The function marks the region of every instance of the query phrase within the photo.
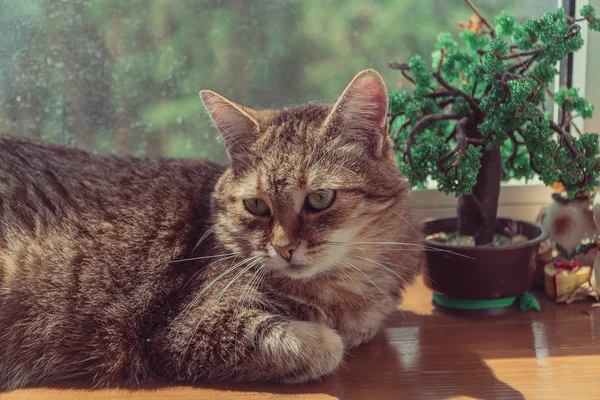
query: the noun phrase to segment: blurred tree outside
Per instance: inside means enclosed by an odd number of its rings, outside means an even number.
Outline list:
[[[458,22],[467,22],[472,13],[462,0],[303,0],[66,0],[0,0],[0,132],[81,148],[103,154],[205,158],[221,162],[227,161],[223,147],[218,141],[198,97],[199,88],[208,88],[243,104],[256,108],[277,108],[312,101],[333,101],[357,72],[365,68],[375,68],[382,73],[391,90],[401,85],[397,73],[386,66],[390,59],[406,59],[412,54],[430,54],[437,32],[446,31],[459,35]],[[522,20],[556,9],[556,0],[477,0],[477,6],[487,15],[493,15],[504,9]]]

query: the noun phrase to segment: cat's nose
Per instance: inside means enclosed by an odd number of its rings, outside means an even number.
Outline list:
[[[275,250],[281,255],[281,257],[288,261],[290,261],[292,257],[294,250],[299,246],[291,244],[287,244],[289,245],[280,246],[278,245],[274,245]]]

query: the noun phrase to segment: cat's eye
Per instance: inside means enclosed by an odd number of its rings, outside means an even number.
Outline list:
[[[311,211],[321,211],[326,209],[330,207],[333,203],[335,199],[336,193],[334,190],[327,189],[329,190],[320,190],[312,193],[307,196],[306,200],[307,208]]]
[[[244,204],[247,211],[254,215],[259,216],[266,216],[270,214],[270,210],[267,204],[263,200],[256,198],[244,199]]]

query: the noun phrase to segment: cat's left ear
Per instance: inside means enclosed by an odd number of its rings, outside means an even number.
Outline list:
[[[376,157],[382,157],[387,143],[387,120],[388,96],[383,79],[375,70],[369,69],[361,72],[352,80],[335,104],[324,125],[326,134],[333,137],[339,137],[344,142],[354,142],[367,145]]]
[[[250,148],[257,138],[259,130],[259,125],[256,119],[253,115],[255,111],[235,103],[216,93],[209,90],[201,90],[200,96],[212,120],[224,141],[233,166],[241,162],[248,164],[248,159],[250,156]]]

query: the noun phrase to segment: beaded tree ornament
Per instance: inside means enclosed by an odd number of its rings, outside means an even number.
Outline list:
[[[598,138],[596,134],[569,132],[576,129],[571,120],[575,115],[590,118],[594,107],[579,95],[577,89],[564,87],[553,93],[548,90],[557,74],[556,64],[583,46],[580,23],[586,22],[591,30],[600,30],[600,21],[591,5],[583,6],[580,20],[568,16],[562,8],[520,25],[505,11],[496,17],[494,26],[483,17],[470,1],[465,1],[477,15],[464,25],[462,47],[447,33],[438,34],[431,70],[419,55],[412,57],[408,63],[390,62],[390,67],[399,71],[414,87],[413,92],[393,91],[390,95],[390,134],[394,144],[400,168],[414,186],[422,187],[431,177],[441,192],[458,195],[458,234],[474,236],[477,245],[490,244],[493,239],[501,181],[513,178],[532,178],[537,174],[546,185],[561,182],[570,198],[593,192],[600,173]],[[552,96],[562,110],[560,122],[554,122],[544,107],[545,96]]]

